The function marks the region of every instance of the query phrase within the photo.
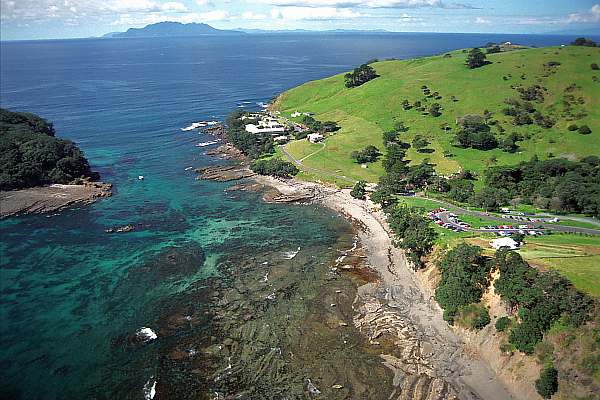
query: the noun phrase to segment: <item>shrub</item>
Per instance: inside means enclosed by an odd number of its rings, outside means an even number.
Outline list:
[[[510,324],[510,320],[508,317],[504,316],[498,319],[495,324],[495,327],[498,332],[503,332],[507,329]]]
[[[381,154],[375,146],[370,145],[359,151],[355,151],[351,153],[351,157],[358,163],[362,164],[364,163],[368,163],[376,161]]]
[[[350,193],[352,197],[360,200],[364,200],[366,197],[366,182],[364,181],[358,181],[355,185]]]
[[[535,381],[535,386],[538,393],[545,399],[549,399],[557,392],[558,388],[558,371],[552,366],[550,366],[541,371],[539,379]]]
[[[582,125],[578,130],[579,133],[582,134],[586,135],[591,133],[592,132],[590,128],[586,125]]]
[[[477,313],[473,319],[471,325],[472,328],[478,330],[482,329],[490,323],[490,318],[489,313],[487,309],[483,307],[481,307],[477,312]]]
[[[438,103],[433,103],[430,108],[429,111],[430,115],[434,117],[438,117],[442,115],[441,111],[440,113],[441,107],[442,106]]]
[[[568,126],[568,130],[571,131],[576,131],[580,128],[575,124],[572,124]]]
[[[594,70],[600,70],[600,68],[597,63],[592,63],[591,65],[591,69]]]
[[[272,159],[255,160],[251,165],[251,170],[260,175],[270,175],[278,177],[287,178],[296,175],[299,171],[297,167],[293,164],[278,158],[270,158]]]

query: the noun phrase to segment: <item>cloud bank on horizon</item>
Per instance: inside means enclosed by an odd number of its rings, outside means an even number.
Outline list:
[[[542,33],[567,31],[600,34],[600,3],[596,0],[545,0],[543,5],[517,0],[257,0],[180,0],[176,1],[144,0],[0,0],[0,23],[2,40],[21,39],[64,38],[98,36],[111,31],[119,31],[163,21],[173,21],[185,23],[198,22],[208,23],[218,28],[295,29],[325,30],[332,29],[385,29],[391,31],[418,32],[491,32],[516,33]]]

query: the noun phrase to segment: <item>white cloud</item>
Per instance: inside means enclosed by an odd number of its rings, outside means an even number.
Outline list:
[[[214,3],[210,0],[196,0],[195,2],[198,6],[202,7],[206,7],[206,6],[210,7],[214,7]]]
[[[591,23],[600,22],[600,4],[596,4],[586,13],[578,13],[570,14],[568,18],[568,23]]]
[[[267,16],[266,14],[258,13],[254,13],[251,11],[242,12],[241,19],[246,20],[251,20],[255,21],[260,20],[264,20],[268,17]]]
[[[492,22],[491,20],[483,17],[478,17],[475,19],[475,23],[478,24],[485,24],[483,25],[491,24]]]
[[[111,25],[116,26],[139,27],[160,22],[167,21],[185,23],[202,23],[228,20],[230,17],[229,13],[223,10],[208,11],[210,12],[200,13],[166,14],[162,13],[136,14],[121,14],[118,19],[114,21]]]
[[[147,0],[116,0],[108,3],[107,7],[111,10],[118,12],[186,12],[187,8],[183,3],[177,2],[169,2],[163,3]]]
[[[275,8],[271,10],[271,17],[274,19],[279,19],[296,21],[303,20],[322,20],[345,19],[351,19],[361,17],[366,15],[347,9],[342,9],[334,7],[300,7],[290,6],[288,7]]]
[[[247,0],[254,3],[257,2],[276,6],[289,7],[310,7],[321,8],[325,7],[348,8],[389,8],[398,9],[421,8],[476,8],[472,6],[459,3],[446,3],[441,0],[261,0],[255,1]]]

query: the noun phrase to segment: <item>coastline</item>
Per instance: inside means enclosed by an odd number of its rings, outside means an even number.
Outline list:
[[[372,345],[378,346],[388,340],[397,351],[382,355],[385,364],[394,374],[395,391],[392,395],[399,399],[411,399],[414,394],[429,396],[424,398],[449,398],[499,400],[531,398],[532,392],[502,373],[502,369],[492,368],[488,365],[489,356],[482,359],[482,352],[457,329],[450,327],[442,317],[442,311],[433,298],[421,277],[411,269],[403,252],[393,246],[389,228],[384,215],[370,200],[363,201],[352,198],[349,190],[337,190],[317,183],[292,180],[287,181],[265,176],[253,176],[253,181],[277,190],[285,197],[294,197],[299,194],[309,194],[313,203],[329,208],[351,222],[357,228],[359,239],[364,247],[367,258],[368,267],[378,275],[378,281],[360,286],[354,304],[354,324],[367,338]],[[443,393],[445,397],[436,397]]]
[[[38,187],[9,191],[0,191],[0,219],[23,214],[38,214],[56,212],[76,204],[90,204],[101,198],[112,196],[112,184],[96,182],[79,185],[69,185],[55,184],[47,186]]]

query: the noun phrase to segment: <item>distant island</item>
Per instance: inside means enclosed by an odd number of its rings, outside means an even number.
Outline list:
[[[2,204],[1,217],[22,213],[55,211],[73,203],[90,202],[97,198],[110,195],[110,185],[96,182],[100,177],[98,173],[92,171],[88,161],[81,150],[72,141],[56,138],[53,124],[36,115],[22,112],[14,112],[0,108],[0,200]]]
[[[186,24],[182,23],[165,21],[148,25],[142,28],[130,28],[125,32],[114,32],[108,33],[102,36],[104,38],[141,38],[164,37],[192,37],[208,35],[232,35],[255,34],[290,33],[386,33],[390,31],[380,29],[376,30],[353,30],[339,29],[324,31],[314,31],[301,29],[287,30],[272,30],[254,29],[238,28],[231,30],[221,30],[204,23],[190,23]]]
[[[240,31],[230,30],[223,30],[217,29],[207,24],[201,23],[193,23],[185,24],[177,22],[161,22],[148,25],[142,28],[131,28],[124,32],[117,32],[109,33],[103,36],[105,38],[137,38],[160,37],[191,37],[207,35],[239,35],[244,33]]]

